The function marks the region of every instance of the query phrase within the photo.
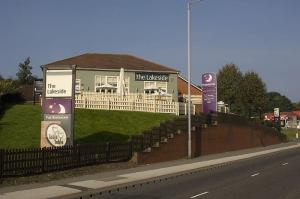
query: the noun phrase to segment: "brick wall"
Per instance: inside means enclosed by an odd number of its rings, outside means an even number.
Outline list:
[[[180,92],[182,94],[188,94],[188,83],[179,77],[177,79],[178,92]],[[202,94],[201,90],[200,90],[194,86],[192,84],[191,86],[191,95],[202,95]]]
[[[235,125],[225,123],[214,127],[206,128],[201,129],[200,127],[195,129],[192,133],[192,156],[195,157],[202,155],[212,154],[219,153],[236,150],[265,146],[281,143],[280,137],[276,133],[276,131],[272,132],[265,132],[265,130],[261,128],[249,126]],[[136,153],[134,157],[134,161],[140,164],[146,164],[158,162],[167,161],[185,158],[187,157],[187,134],[188,133],[184,132],[180,134],[175,134],[174,138],[168,139],[168,143],[162,143],[160,147],[156,147],[152,148],[151,152],[146,152]]]

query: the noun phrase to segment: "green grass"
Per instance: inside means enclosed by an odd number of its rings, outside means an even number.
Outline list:
[[[282,133],[286,134],[287,136],[288,141],[292,141],[292,140],[296,139],[296,134],[297,132],[300,138],[300,129],[294,129],[288,128],[286,129],[282,129]]]
[[[176,117],[176,115],[139,112],[115,111],[96,110],[80,109],[76,109],[75,114],[75,143],[94,143],[110,141],[121,141],[129,139],[130,136],[140,134],[144,131],[158,125],[163,121],[170,120]],[[35,106],[27,104],[22,105],[15,105],[6,110],[2,117],[0,115],[0,148],[18,148],[39,147],[40,141],[41,108],[37,105]]]

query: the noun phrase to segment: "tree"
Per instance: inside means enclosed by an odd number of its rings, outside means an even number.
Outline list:
[[[281,93],[275,92],[270,92],[266,94],[267,102],[264,110],[267,112],[273,112],[274,108],[279,108],[281,112],[282,111],[291,111],[295,108],[293,104],[290,99],[285,96],[280,94]]]
[[[33,78],[31,71],[32,67],[30,65],[30,57],[27,57],[25,61],[24,62],[19,64],[19,70],[16,75],[17,75],[18,79],[18,82],[21,84],[32,84],[34,80],[34,76]]]
[[[0,96],[14,91],[16,88],[16,86],[13,80],[9,79],[0,79]]]
[[[300,101],[297,103],[293,103],[295,111],[296,110],[300,110]]]
[[[222,67],[223,68],[219,70],[217,74],[218,90],[218,101],[223,101],[229,105],[231,112],[240,113],[241,111],[241,104],[239,100],[240,99],[239,95],[240,93],[239,91],[241,82],[243,78],[243,75],[239,68],[234,64],[226,64],[226,65]]]
[[[246,72],[241,82],[240,89],[240,94],[241,92],[240,98],[241,102],[242,102],[244,114],[248,115],[249,119],[254,115],[252,114],[258,115],[263,107],[265,106],[266,102],[266,88],[265,84],[256,72],[250,71],[252,72]]]

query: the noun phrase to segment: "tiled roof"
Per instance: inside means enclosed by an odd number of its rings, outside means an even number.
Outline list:
[[[300,111],[293,111],[294,114],[298,116],[296,117],[299,117],[300,119]]]
[[[91,69],[116,70],[120,70],[120,68],[124,68],[126,70],[149,71],[166,72],[177,73],[178,70],[165,66],[149,61],[131,55],[119,54],[103,54],[91,53],[88,53],[57,61],[45,65],[43,66],[76,65],[80,69]]]

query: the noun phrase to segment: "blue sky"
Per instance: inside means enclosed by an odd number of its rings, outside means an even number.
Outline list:
[[[0,0],[0,74],[6,77],[14,77],[17,71],[18,63],[24,61],[27,56],[31,56],[34,75],[41,76],[40,65],[54,61],[88,52],[107,53],[122,53],[131,54],[169,66],[179,69],[185,77],[187,73],[187,39],[186,0],[83,0],[79,1],[71,0]],[[196,84],[200,84],[201,74],[205,72],[217,72],[225,63],[236,63],[244,73],[249,70],[257,71],[266,84],[269,91],[277,91],[287,96],[293,101],[300,101],[300,92],[298,80],[300,76],[300,28],[299,24],[300,14],[300,0],[205,0],[192,6],[192,81]]]

